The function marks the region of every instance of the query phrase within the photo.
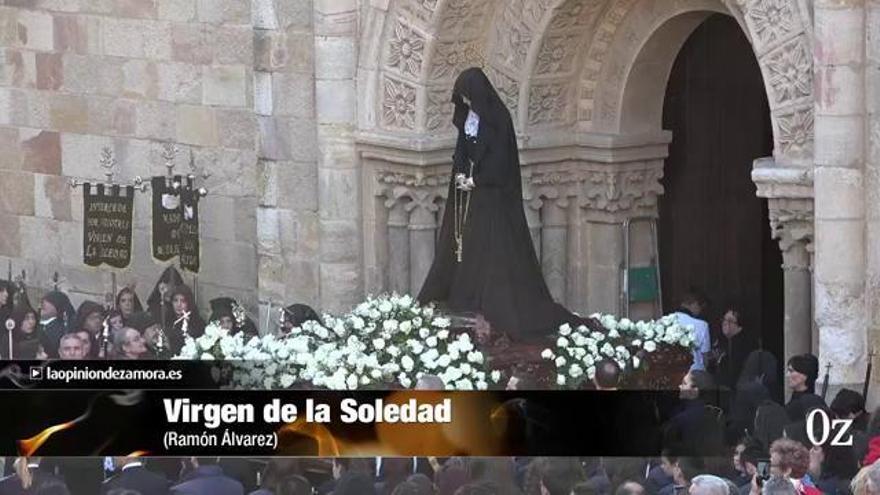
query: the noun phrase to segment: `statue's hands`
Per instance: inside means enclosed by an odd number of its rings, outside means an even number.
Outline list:
[[[455,176],[456,188],[463,191],[468,191],[472,190],[475,186],[473,179],[465,176],[465,174],[460,173]]]

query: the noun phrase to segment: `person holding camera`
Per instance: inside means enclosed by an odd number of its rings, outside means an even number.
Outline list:
[[[766,461],[760,461],[758,468],[752,483],[751,495],[761,495],[763,485],[772,477],[781,478],[791,483],[799,495],[822,495],[821,491],[814,486],[807,476],[810,465],[810,453],[804,445],[791,439],[782,438],[773,442],[770,447],[770,459]]]

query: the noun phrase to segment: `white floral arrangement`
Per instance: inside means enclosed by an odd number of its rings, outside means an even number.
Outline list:
[[[659,350],[670,349],[682,352],[692,350],[695,344],[694,329],[690,326],[681,326],[674,315],[668,315],[656,320],[634,322],[627,318],[618,319],[615,315],[596,313],[590,317],[601,325],[601,330],[582,325],[574,327],[566,323],[559,328],[555,349],[545,349],[542,353],[542,358],[553,361],[556,367],[556,384],[561,387],[577,388],[586,380],[592,380],[595,375],[595,365],[604,360],[614,360],[625,373],[640,369],[644,357]]]
[[[193,338],[186,333],[184,344],[179,354],[172,359],[198,360],[214,360],[235,359],[236,355],[241,353],[244,345],[243,339],[238,335],[234,336],[220,326],[216,320],[206,325],[203,335],[197,338]]]
[[[451,323],[449,319],[435,313],[433,306],[421,306],[409,295],[390,294],[368,299],[346,316],[340,318],[324,315],[322,324],[310,322],[292,330],[290,335],[307,336],[315,343],[313,365],[306,370],[303,377],[314,385],[334,389],[352,389],[396,383],[405,388],[411,388],[425,374],[437,375],[449,389],[466,390],[484,390],[501,379],[500,371],[490,372],[485,365],[485,357],[466,332],[455,336],[450,330]]]
[[[237,361],[232,364],[232,386],[243,388],[266,388],[287,387],[300,383],[336,390],[348,390],[397,384],[409,389],[425,374],[435,375],[441,378],[448,389],[469,390],[484,390],[501,379],[500,371],[489,371],[485,365],[485,357],[466,332],[455,336],[450,330],[451,320],[436,314],[433,306],[421,306],[410,296],[393,294],[368,299],[343,318],[324,314],[321,322],[309,321],[282,337],[267,335],[244,340],[242,333],[231,335],[214,322],[208,325],[203,336],[193,339],[188,336],[180,353],[175,359]]]

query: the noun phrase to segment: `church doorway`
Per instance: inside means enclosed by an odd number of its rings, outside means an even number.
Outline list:
[[[737,304],[744,312],[746,331],[757,333],[764,348],[782,360],[784,319],[782,259],[777,241],[771,240],[766,199],[759,198],[750,176],[754,159],[772,155],[773,140],[769,109],[763,79],[751,46],[734,18],[717,13],[705,20],[688,38],[678,55],[669,77],[663,111],[663,128],[672,131],[673,137],[664,169],[664,194],[660,197],[659,244],[664,313],[674,311],[687,291],[698,289],[711,301],[706,315],[713,332],[713,340],[721,335],[721,317],[726,305]]]

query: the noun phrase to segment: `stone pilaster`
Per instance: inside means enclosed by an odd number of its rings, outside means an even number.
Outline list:
[[[880,353],[880,1],[872,0],[866,4],[866,66],[865,70],[867,123],[866,127],[869,132],[867,138],[867,158],[865,167],[866,217],[867,222],[866,241],[866,259],[868,275],[866,293],[870,349]],[[880,380],[880,373],[874,373],[872,388],[873,392],[868,395],[872,403],[876,403],[877,385]]]
[[[823,370],[826,363],[832,363],[830,379],[832,386],[854,386],[863,380],[866,357],[866,265],[864,185],[865,145],[865,75],[864,71],[865,35],[865,8],[863,0],[817,0],[814,4],[815,26],[814,78],[816,82],[815,109],[815,234],[816,238],[815,277],[815,316],[819,331],[819,356]]]
[[[356,76],[357,58],[356,53],[358,6],[357,0],[328,0],[315,3],[314,16],[315,99],[318,155],[318,194],[320,251],[319,260],[320,302],[323,310],[333,312],[345,311],[358,302],[363,296],[360,178],[356,157],[354,136],[356,124]]]

